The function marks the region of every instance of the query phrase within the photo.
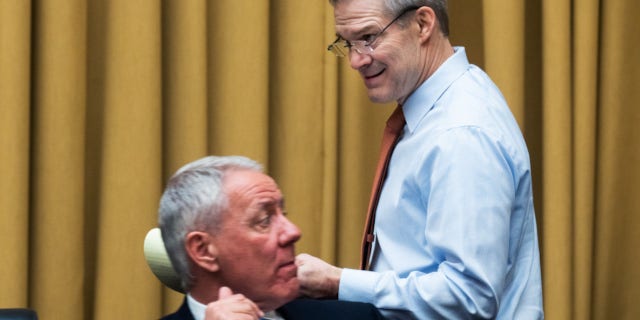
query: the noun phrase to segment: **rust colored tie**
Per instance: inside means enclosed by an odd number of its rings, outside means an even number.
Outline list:
[[[361,261],[360,269],[369,270],[368,260],[372,250],[372,244],[374,237],[373,233],[377,206],[387,170],[389,162],[393,149],[399,138],[405,123],[405,121],[401,105],[399,104],[387,121],[383,135],[379,159],[372,188],[364,234],[362,242]]]

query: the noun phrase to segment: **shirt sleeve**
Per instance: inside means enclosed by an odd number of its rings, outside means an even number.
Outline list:
[[[513,150],[508,150],[498,137],[487,134],[486,130],[471,126],[448,129],[436,139],[420,159],[411,178],[420,195],[408,200],[412,208],[419,207],[424,211],[425,226],[424,233],[416,241],[425,245],[420,249],[427,258],[419,261],[432,261],[407,272],[388,271],[378,272],[344,269],[339,289],[339,299],[373,303],[390,319],[463,319],[496,317],[509,268],[510,221],[512,209],[515,205],[516,171],[512,158]],[[393,259],[412,259],[412,257],[397,255]],[[398,211],[402,210],[404,204],[398,204]],[[394,253],[384,253],[390,258]]]

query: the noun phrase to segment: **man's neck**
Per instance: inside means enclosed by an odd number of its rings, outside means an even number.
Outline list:
[[[433,40],[426,50],[424,72],[420,83],[422,83],[432,76],[444,62],[454,54],[454,50],[448,38],[440,35]]]
[[[405,103],[409,96],[438,70],[446,60],[450,58],[455,52],[448,38],[441,35],[439,37],[431,40],[427,45],[422,52],[421,63],[420,67],[422,70],[417,80],[413,89],[410,93],[395,102],[401,105]]]
[[[206,305],[211,302],[218,300],[218,293],[221,286],[219,283],[212,281],[204,277],[200,277],[196,283],[191,287],[188,293],[195,300],[202,304]]]

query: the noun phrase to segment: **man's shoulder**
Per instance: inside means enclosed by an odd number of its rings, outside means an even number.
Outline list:
[[[369,320],[384,319],[379,312],[373,305],[368,303],[333,300],[297,299],[296,299],[279,308],[278,311],[285,319],[290,320],[302,319],[309,320],[323,319],[342,320]]]

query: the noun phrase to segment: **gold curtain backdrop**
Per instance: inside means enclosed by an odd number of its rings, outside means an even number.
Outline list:
[[[334,37],[332,9],[327,1],[266,0],[139,0],[0,0],[0,295],[0,308],[31,307],[44,319],[155,319],[176,309],[183,298],[160,284],[145,263],[141,245],[148,230],[156,225],[158,199],[169,176],[183,164],[206,155],[246,155],[263,163],[285,193],[291,218],[304,232],[297,251],[314,254],[342,266],[357,267],[363,223],[383,125],[393,106],[370,103],[358,74],[325,50]],[[466,47],[472,63],[484,68],[501,88],[523,130],[531,155],[542,260],[546,319],[637,319],[640,315],[640,195],[640,24],[635,20],[640,8],[638,0],[449,0],[452,43]]]

